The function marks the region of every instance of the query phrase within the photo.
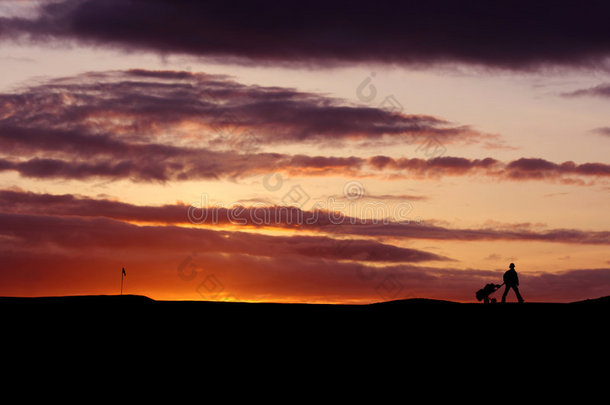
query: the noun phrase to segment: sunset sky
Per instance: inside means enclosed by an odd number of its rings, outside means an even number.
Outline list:
[[[525,301],[571,301],[610,295],[610,159],[610,30],[607,1],[519,1],[333,2],[122,0],[0,0],[0,296],[42,296],[119,293],[122,267],[126,269],[124,292],[159,299],[295,302],[360,303],[419,297],[472,302],[476,291],[488,282],[501,283],[503,271],[514,261]]]

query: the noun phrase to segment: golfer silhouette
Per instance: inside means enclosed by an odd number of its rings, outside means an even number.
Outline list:
[[[514,263],[510,263],[509,270],[505,272],[503,278],[505,286],[505,290],[502,297],[502,303],[505,303],[507,294],[512,287],[518,299],[519,303],[523,303],[524,301],[518,289],[519,281],[517,273],[515,270],[515,266]]]

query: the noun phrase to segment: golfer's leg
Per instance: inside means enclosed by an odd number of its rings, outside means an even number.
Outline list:
[[[520,294],[519,290],[517,286],[512,286],[513,290],[514,290],[519,302],[523,302],[523,299],[521,295]]]
[[[507,285],[506,284],[504,292],[502,296],[502,301],[500,302],[505,303],[506,297],[508,293],[509,289],[509,286]]]

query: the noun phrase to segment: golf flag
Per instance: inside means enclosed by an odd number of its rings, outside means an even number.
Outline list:
[[[122,268],[121,285],[121,290],[120,294],[122,295],[123,291],[123,280],[126,276],[126,273],[124,268]]]

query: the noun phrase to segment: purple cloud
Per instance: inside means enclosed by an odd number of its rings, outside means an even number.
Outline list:
[[[502,2],[472,1],[466,5],[448,0],[425,3],[380,1],[373,8],[365,1],[335,1],[331,3],[317,0],[296,4],[279,1],[253,2],[143,0],[126,2],[121,0],[64,0],[42,5],[37,19],[0,18],[0,31],[4,38],[46,42],[50,40],[77,40],[84,44],[130,49],[142,49],[162,53],[188,53],[226,62],[297,65],[323,65],[360,62],[376,62],[410,64],[415,65],[458,62],[513,69],[526,69],[548,65],[573,66],[600,66],[610,53],[610,30],[607,23],[608,5],[604,2],[590,2],[585,6],[571,2],[510,0]]]

